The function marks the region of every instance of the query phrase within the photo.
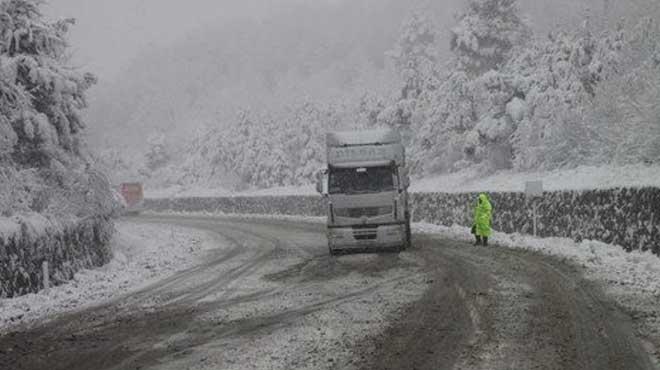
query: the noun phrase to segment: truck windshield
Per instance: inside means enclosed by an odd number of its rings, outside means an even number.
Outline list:
[[[329,194],[343,194],[369,193],[394,190],[394,167],[384,166],[386,167],[352,168],[332,168],[329,175]]]

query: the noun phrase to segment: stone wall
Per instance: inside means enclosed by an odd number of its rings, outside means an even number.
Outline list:
[[[660,188],[641,188],[639,189],[620,189],[579,191],[546,192],[541,199],[536,200],[538,213],[537,224],[537,234],[542,237],[566,237],[579,241],[583,239],[597,240],[622,246],[627,250],[651,250],[660,256]],[[455,224],[471,227],[472,209],[476,201],[477,194],[413,194],[414,219],[447,226]],[[533,230],[533,202],[520,193],[492,193],[490,196],[494,207],[493,226],[495,230],[507,233],[516,233],[531,234]]]
[[[640,188],[636,189],[618,189],[583,191],[546,192],[542,198],[537,200],[538,214],[537,233],[543,237],[565,237],[577,240],[590,239],[620,245],[628,250],[651,250],[660,256],[660,188]],[[150,199],[146,201],[146,208],[158,212],[168,211],[183,212],[216,212],[242,214],[268,214],[322,216],[326,214],[326,206],[320,197],[310,196],[266,196],[262,197],[188,198],[164,199]],[[469,227],[472,223],[472,211],[478,194],[417,193],[410,196],[414,220],[449,226],[456,224]],[[532,202],[521,193],[491,193],[494,210],[493,229],[508,233],[532,233]]]
[[[40,216],[25,218],[0,219],[1,226],[0,231],[0,298],[13,297],[37,292],[43,288],[44,275],[42,266],[44,262],[48,263],[49,279],[52,285],[57,285],[72,279],[76,273],[82,269],[98,267],[108,263],[112,256],[109,244],[114,228],[112,221],[109,217],[96,217],[79,220],[70,220],[66,221],[50,219]]]

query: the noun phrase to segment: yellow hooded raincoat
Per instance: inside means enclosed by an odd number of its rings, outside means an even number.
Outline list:
[[[475,209],[474,222],[476,235],[482,237],[490,237],[492,233],[491,220],[492,222],[492,206],[488,197],[485,193],[479,194],[479,200]]]

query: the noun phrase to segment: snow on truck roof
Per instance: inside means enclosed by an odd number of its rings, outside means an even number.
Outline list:
[[[330,147],[353,146],[375,144],[392,144],[401,142],[401,136],[397,131],[388,129],[383,129],[379,130],[349,131],[327,133],[327,145]]]

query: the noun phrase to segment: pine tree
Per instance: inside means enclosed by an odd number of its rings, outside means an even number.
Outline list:
[[[480,75],[490,70],[498,69],[508,60],[514,47],[521,44],[526,38],[528,31],[519,14],[517,0],[470,0],[466,12],[459,17],[458,25],[452,29],[451,42],[451,48],[457,57],[462,68],[472,75]]]
[[[169,152],[167,152],[165,135],[162,133],[156,133],[151,135],[147,139],[148,149],[145,155],[146,161],[146,165],[149,170],[154,171],[162,167],[167,163],[170,158]]]
[[[112,198],[107,180],[104,175],[95,170],[91,159],[85,152],[81,133],[85,127],[80,112],[86,105],[86,91],[97,81],[93,75],[79,72],[69,64],[68,55],[67,33],[74,20],[68,19],[52,22],[45,19],[40,10],[41,0],[5,0],[0,3],[0,170],[4,170],[17,183],[21,183],[20,191],[14,192],[12,204],[0,204],[8,212],[29,212],[74,214],[79,216],[109,212],[112,207]]]
[[[621,35],[619,31],[612,34],[593,35],[586,25],[580,30],[572,34],[564,32],[552,34],[548,38],[532,46],[512,60],[507,66],[506,73],[512,76],[512,86],[516,94],[520,96],[528,114],[517,125],[512,139],[514,148],[514,163],[516,168],[525,170],[532,169],[551,169],[584,163],[587,159],[593,157],[602,145],[598,126],[582,118],[590,108],[597,97],[598,86],[611,77],[617,70],[621,53]]]
[[[24,162],[36,162],[45,160],[59,148],[72,152],[79,151],[79,134],[84,127],[79,111],[86,107],[85,91],[97,81],[94,76],[77,72],[67,64],[67,48],[66,35],[74,20],[67,19],[51,23],[45,21],[39,9],[40,0],[10,0],[0,3],[0,13],[4,15],[0,20],[0,62],[4,76],[9,78],[10,82],[29,95],[28,109],[23,110],[23,116],[10,122],[18,138],[19,146],[14,158]]]
[[[617,41],[623,39],[623,45],[620,49],[616,72],[597,87],[594,108],[589,114],[589,122],[603,134],[599,137],[602,143],[601,160],[623,164],[640,162],[655,163],[660,162],[660,109],[658,103],[660,96],[660,25],[652,18],[644,18],[631,31],[617,37]]]
[[[394,62],[395,67],[402,79],[404,84],[401,95],[401,99],[410,99],[419,96],[425,88],[425,84],[429,83],[432,79],[437,61],[437,54],[436,45],[438,37],[432,23],[427,17],[420,13],[413,13],[405,22],[402,27],[399,39],[394,49],[388,53]]]

